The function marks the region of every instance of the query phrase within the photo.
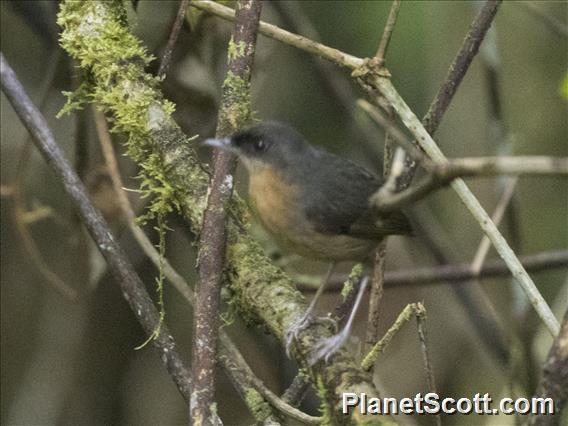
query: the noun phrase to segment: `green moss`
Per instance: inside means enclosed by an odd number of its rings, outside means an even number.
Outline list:
[[[111,113],[112,132],[127,134],[126,152],[140,167],[139,175],[141,198],[151,198],[145,213],[138,219],[142,224],[157,217],[161,263],[165,254],[165,235],[167,228],[163,218],[174,210],[181,210],[177,195],[167,176],[167,169],[161,154],[151,146],[150,127],[155,122],[151,119],[152,111],[160,110],[162,119],[167,121],[174,110],[174,104],[163,99],[158,87],[160,80],[145,72],[145,67],[154,59],[129,31],[126,22],[126,13],[119,0],[105,3],[67,1],[62,4],[57,23],[63,28],[60,39],[61,46],[87,71],[86,81],[74,92],[65,93],[68,99],[59,115],[81,108],[84,103],[94,103],[104,111]],[[161,320],[152,336],[157,336],[165,315],[163,303],[163,268],[161,265],[157,285]]]
[[[246,42],[242,41],[235,43],[233,38],[231,35],[231,37],[228,44],[228,60],[231,61],[240,58],[244,56],[246,51]]]
[[[179,208],[174,189],[167,178],[163,160],[151,147],[148,126],[151,107],[156,106],[163,111],[164,118],[172,114],[175,108],[173,103],[163,99],[158,87],[160,80],[145,72],[145,67],[154,59],[130,32],[125,24],[126,15],[120,1],[113,1],[103,5],[97,2],[79,2],[69,1],[63,3],[58,18],[58,23],[63,29],[60,39],[61,45],[72,56],[79,61],[81,67],[86,69],[90,78],[73,93],[66,93],[68,101],[60,113],[66,113],[81,107],[85,103],[93,102],[102,109],[112,114],[112,132],[127,134],[127,154],[139,165],[141,170],[138,177],[141,181],[140,188],[143,197],[150,197],[152,201],[140,221],[144,222],[160,215],[165,215]]]
[[[249,388],[246,392],[245,398],[246,404],[250,411],[253,416],[257,422],[262,422],[268,418],[272,416],[272,411],[270,406],[263,398],[255,389]]]
[[[320,408],[322,420],[321,425],[333,425],[333,414],[331,410],[331,406],[328,402],[328,392],[325,386],[321,377],[318,377],[315,388],[316,388],[316,392],[320,400]]]
[[[174,123],[170,115],[174,108],[172,104],[164,100],[158,88],[160,81],[145,72],[145,67],[153,59],[144,48],[129,32],[122,2],[115,0],[107,2],[88,2],[66,1],[62,3],[58,19],[62,27],[61,44],[85,71],[89,83],[71,96],[67,110],[80,107],[86,102],[92,102],[112,117],[113,131],[127,134],[127,152],[140,167],[141,190],[146,197],[153,197],[145,219],[180,208],[194,233],[199,233],[207,200],[209,178],[199,163],[189,140]],[[228,230],[227,266],[226,273],[235,298],[234,304],[246,318],[263,324],[278,337],[282,338],[284,331],[305,309],[303,297],[293,286],[291,280],[270,263],[259,244],[241,229],[247,227],[244,203],[237,197],[230,206],[231,214]],[[337,409],[333,405],[343,390],[373,392],[369,376],[362,376],[352,360],[341,350],[332,359],[333,367],[313,366],[309,368],[313,380],[318,379],[321,387],[328,386],[328,419]],[[224,83],[221,137],[246,122],[255,120],[250,108],[249,82],[230,72]],[[298,346],[298,352],[306,352],[317,338],[329,335],[329,330],[317,327],[307,331]],[[236,45],[230,55],[238,55],[242,48]],[[367,384],[356,387],[360,380]]]
[[[355,284],[360,281],[362,275],[363,269],[362,264],[356,264],[352,269],[350,273],[348,278],[343,285],[341,292],[342,298],[344,302],[353,290]]]
[[[238,128],[249,123],[255,119],[255,115],[251,107],[250,82],[236,75],[229,70],[223,83],[223,96],[224,102],[221,110],[219,119],[220,127],[218,133],[222,136],[228,135]]]

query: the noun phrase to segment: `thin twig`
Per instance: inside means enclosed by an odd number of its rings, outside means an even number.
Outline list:
[[[507,208],[510,204],[516,189],[518,178],[516,177],[509,180],[502,193],[496,208],[493,213],[492,219],[498,227],[502,220]],[[471,265],[472,270],[477,274],[478,274],[482,267],[491,246],[491,242],[486,235],[484,235],[479,245]]]
[[[384,64],[385,55],[392,36],[398,15],[401,4],[401,0],[394,0],[391,7],[384,29],[383,34],[380,41],[378,49],[375,55],[380,64]]]
[[[516,156],[514,157],[479,157],[447,159],[435,167],[433,173],[426,176],[419,182],[403,191],[389,195],[380,189],[370,197],[370,202],[381,211],[390,211],[400,209],[425,197],[434,191],[447,185],[451,182],[462,182],[461,177],[486,177],[494,175],[535,175],[564,176],[568,175],[568,158],[564,158],[541,156]]]
[[[301,36],[282,29],[274,25],[261,21],[259,27],[259,33],[269,37],[326,59],[340,66],[354,70],[363,64],[364,60],[314,41],[306,37]],[[228,7],[222,5],[210,0],[195,0],[190,3],[190,6],[212,13],[225,20],[232,21],[235,19],[235,11]]]
[[[171,63],[171,59],[175,44],[179,35],[181,29],[184,21],[187,8],[189,4],[189,0],[181,0],[179,8],[167,42],[162,58],[157,75],[161,78],[165,76]]]
[[[421,351],[423,360],[423,364],[428,392],[438,393],[434,374],[429,352],[428,348],[425,324],[426,316],[426,310],[424,306],[420,301],[416,305],[416,312],[415,312],[417,324],[417,330],[419,338]],[[441,426],[441,418],[440,414],[436,414],[434,418],[437,426]]]
[[[101,253],[109,265],[111,272],[120,285],[124,296],[147,335],[152,335],[159,320],[159,315],[135,270],[112,235],[105,220],[93,206],[89,199],[85,188],[64,156],[62,151],[56,143],[52,133],[43,117],[33,104],[2,53],[0,53],[0,70],[2,90],[8,99],[21,120],[32,135],[39,150],[61,181],[83,219],[85,224]],[[189,402],[190,375],[177,350],[175,341],[164,324],[158,336],[153,342],[160,354],[161,359],[184,398]]]
[[[487,0],[485,4],[473,21],[459,51],[450,67],[444,83],[440,88],[426,115],[422,120],[424,127],[428,133],[433,134],[438,127],[440,122],[469,67],[479,49],[479,47],[491,25],[502,0]]]
[[[133,210],[124,190],[124,185],[121,178],[108,127],[104,114],[95,109],[93,111],[95,124],[98,137],[103,155],[116,197],[117,202],[121,211],[125,218],[127,226],[144,252],[150,259],[157,268],[160,264],[160,256],[153,244],[141,228],[136,224],[136,215]],[[167,259],[163,259],[163,266],[164,272],[167,278],[185,298],[193,304],[194,295],[186,281],[177,272],[171,265]]]
[[[501,260],[494,260],[485,263],[477,275],[469,263],[444,265],[406,270],[386,272],[385,277],[385,288],[405,286],[421,286],[446,282],[470,281],[474,279],[484,279],[510,276],[510,272],[506,264]],[[534,273],[568,267],[568,249],[558,251],[548,251],[520,257],[521,262],[527,271]],[[299,289],[310,293],[318,289],[319,278],[315,276],[300,275],[295,278]],[[328,291],[341,291],[346,275],[335,275],[330,278]]]
[[[364,351],[368,352],[377,340],[379,335],[380,301],[383,295],[384,277],[386,258],[387,237],[379,245],[375,254],[369,301],[369,306]],[[405,160],[405,155],[403,149],[398,149],[393,153],[394,147],[390,133],[386,132],[384,149],[383,164],[383,177],[386,179],[383,188],[387,191],[395,192],[396,188],[397,177],[402,173]],[[380,67],[384,64],[386,52],[392,36],[401,4],[401,0],[394,0],[391,7],[375,57]],[[392,120],[393,111],[389,108],[389,115]],[[391,159],[393,163],[391,167]]]
[[[235,155],[226,151],[216,151],[214,155],[208,203],[204,215],[199,245],[198,279],[196,287],[196,304],[194,312],[194,327],[192,357],[192,374],[194,378],[190,416],[195,425],[210,424],[212,416],[217,415],[210,409],[214,405],[215,389],[214,373],[216,361],[220,298],[222,279],[225,260],[226,238],[225,226],[229,202],[233,189],[233,174],[236,164]],[[227,73],[217,126],[216,137],[225,137],[233,133],[250,119],[250,82],[255,51],[258,26],[262,4],[257,0],[240,0],[237,4],[236,19],[231,39],[229,43]],[[236,78],[241,82],[243,93],[237,93],[234,87]]]
[[[417,315],[418,307],[416,303],[412,303],[407,305],[399,315],[393,324],[379,341],[375,343],[362,360],[361,365],[362,369],[368,371],[376,361],[378,357],[385,349],[391,341],[392,339],[413,316]]]

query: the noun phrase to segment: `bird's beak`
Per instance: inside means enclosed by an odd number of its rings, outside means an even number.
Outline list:
[[[229,150],[232,148],[231,139],[229,138],[209,138],[202,142],[202,145],[216,148],[220,149]]]

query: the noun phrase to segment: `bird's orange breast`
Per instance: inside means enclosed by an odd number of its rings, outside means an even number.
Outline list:
[[[297,222],[299,218],[297,212],[298,192],[296,188],[283,180],[278,173],[270,168],[266,167],[251,175],[249,183],[249,195],[252,206],[258,215],[264,226],[272,233],[277,236],[290,232],[290,227],[301,225]]]
[[[378,241],[354,238],[347,235],[331,234],[324,234],[316,231],[305,215],[300,194],[298,187],[281,178],[278,172],[268,167],[263,167],[250,175],[249,186],[249,196],[251,204],[263,225],[279,244],[298,254],[314,259],[339,261],[346,260],[361,260],[367,258],[376,246]]]

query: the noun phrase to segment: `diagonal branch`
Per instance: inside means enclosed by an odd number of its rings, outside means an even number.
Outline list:
[[[64,156],[62,151],[57,144],[44,118],[33,104],[2,53],[0,53],[0,72],[2,84],[2,90],[18,115],[32,136],[37,147],[55,173],[61,180],[66,191],[73,201],[95,243],[108,264],[111,272],[121,287],[124,296],[145,332],[150,336],[154,333],[159,320],[159,315],[138,275],[111,233],[106,222],[98,210],[94,208],[89,199],[85,188]],[[164,324],[153,343],[159,352],[162,360],[184,398],[189,401],[190,376],[177,350],[175,341],[167,328]]]
[[[165,77],[166,74],[170,65],[174,47],[185,19],[186,13],[187,8],[189,4],[189,0],[181,0],[175,20],[170,33],[160,65],[157,74],[161,78]]]

